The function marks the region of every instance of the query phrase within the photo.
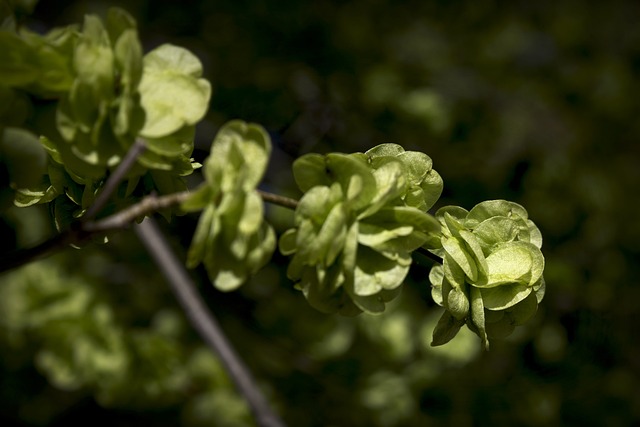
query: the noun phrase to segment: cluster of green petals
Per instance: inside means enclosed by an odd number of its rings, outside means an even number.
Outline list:
[[[443,258],[443,264],[433,267],[429,276],[432,287],[433,300],[446,309],[434,332],[432,345],[441,345],[452,339],[464,323],[482,339],[484,348],[489,347],[489,338],[503,338],[511,334],[515,327],[524,323],[536,313],[538,304],[544,296],[545,284],[543,276],[544,258],[541,252],[542,238],[539,229],[528,217],[527,211],[519,204],[503,200],[493,200],[480,203],[469,211],[457,206],[445,206],[435,213],[442,227],[441,248],[432,251]]]
[[[333,153],[325,155],[307,154],[296,160],[293,165],[294,180],[304,193],[295,212],[295,227],[286,231],[280,238],[279,247],[283,254],[292,256],[287,272],[288,277],[294,280],[311,305],[322,312],[354,315],[361,312],[380,313],[385,309],[385,303],[397,296],[412,261],[411,252],[433,240],[441,228],[434,217],[404,201],[413,184],[413,171],[395,154],[381,154],[396,144],[384,144],[364,153],[345,154]]]
[[[202,78],[202,64],[189,50],[168,44],[162,45],[144,55],[134,19],[122,9],[110,8],[104,19],[94,15],[86,15],[82,27],[72,26],[56,29],[44,35],[23,31],[0,31],[0,47],[8,59],[0,64],[0,98],[17,111],[32,111],[22,115],[0,111],[0,126],[14,126],[2,134],[3,139],[37,142],[49,158],[49,166],[39,169],[36,180],[28,180],[26,187],[19,171],[12,183],[16,191],[15,204],[21,206],[52,202],[56,219],[60,218],[58,211],[71,211],[74,216],[79,217],[94,201],[108,175],[116,168],[137,139],[144,139],[146,147],[135,166],[128,172],[127,181],[117,195],[124,199],[129,197],[141,181],[147,192],[152,189],[165,193],[186,189],[182,178],[200,166],[191,159],[195,125],[206,113],[211,93],[210,83]],[[17,132],[28,121],[34,125],[37,135]]]
[[[225,291],[234,290],[267,263],[275,250],[276,238],[273,229],[264,219],[263,201],[256,188],[265,171],[271,150],[270,138],[262,126],[235,120],[222,127],[213,142],[209,156],[205,162],[203,170],[205,181],[181,207],[187,211],[202,211],[188,254],[187,265],[191,268],[203,263],[213,284],[219,289]]]

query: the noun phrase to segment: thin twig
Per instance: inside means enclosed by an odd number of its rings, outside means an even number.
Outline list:
[[[34,260],[42,258],[70,245],[82,243],[95,234],[124,229],[138,219],[162,209],[181,204],[190,196],[190,192],[186,191],[162,196],[149,195],[137,203],[114,214],[99,220],[75,223],[69,230],[64,231],[33,247],[20,250],[0,256],[0,273],[16,268]],[[264,201],[294,209],[297,204],[296,200],[263,191],[259,192]]]
[[[217,353],[239,391],[243,394],[249,405],[259,426],[268,427],[277,427],[285,425],[271,409],[249,372],[228,341],[213,314],[209,311],[197,292],[194,284],[187,273],[183,265],[177,258],[152,218],[147,218],[142,223],[135,227],[135,231],[167,279],[172,289],[195,328],[200,334],[206,343]]]
[[[111,196],[115,191],[120,183],[135,163],[137,159],[146,149],[146,144],[144,140],[139,137],[128,151],[114,172],[110,175],[98,196],[92,205],[88,209],[80,221],[87,222],[93,220],[106,204]]]
[[[437,255],[434,254],[428,250],[421,247],[417,249],[414,253],[420,254],[422,256],[427,258],[440,264],[443,264],[443,259]]]
[[[287,208],[295,210],[298,205],[298,201],[287,197],[267,192],[261,190],[257,190],[257,191],[265,202],[281,206]]]

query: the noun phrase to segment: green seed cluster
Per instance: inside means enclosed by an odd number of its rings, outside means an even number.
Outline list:
[[[545,284],[543,276],[544,258],[541,252],[542,240],[540,231],[528,217],[527,211],[521,205],[503,200],[493,200],[480,203],[470,211],[454,206],[443,207],[435,213],[442,227],[441,248],[433,251],[443,257],[443,265],[433,266],[430,275],[433,299],[446,310],[434,332],[432,346],[446,343],[456,335],[464,323],[482,339],[485,348],[489,347],[489,338],[500,338],[508,336],[517,325],[521,325],[535,314],[539,303],[544,296]]]
[[[276,245],[276,238],[272,227],[264,220],[262,199],[255,189],[265,172],[271,150],[271,143],[268,135],[262,127],[240,121],[232,121],[225,125],[218,133],[211,147],[211,152],[204,165],[205,182],[181,207],[189,212],[203,210],[188,253],[187,265],[192,268],[203,262],[213,284],[220,290],[228,291],[236,289],[270,260]]]
[[[279,244],[281,253],[292,256],[287,273],[311,304],[320,311],[348,315],[358,314],[362,311],[376,313],[383,312],[386,303],[397,296],[409,269],[412,251],[434,240],[440,228],[434,217],[404,201],[410,197],[424,207],[440,194],[441,185],[433,178],[430,159],[425,155],[415,156],[402,154],[405,150],[395,144],[384,144],[364,153],[347,154],[333,153],[326,155],[310,154],[303,156],[294,162],[293,171],[296,182],[304,194],[295,212],[295,227],[286,231],[281,237]],[[417,189],[421,189],[422,200],[416,200]]]
[[[194,55],[185,49],[168,44],[160,46],[143,56],[135,20],[121,9],[111,8],[104,20],[94,15],[87,15],[81,28],[73,26],[51,30],[46,36],[28,32],[0,31],[0,48],[8,58],[0,67],[0,100],[16,109],[14,113],[0,111],[0,145],[30,144],[36,152],[44,148],[49,158],[48,164],[29,174],[32,179],[21,178],[28,174],[16,171],[12,180],[16,205],[24,206],[55,201],[52,205],[56,225],[61,228],[82,214],[93,202],[109,174],[115,169],[138,137],[144,139],[147,149],[139,158],[116,195],[119,200],[130,198],[141,183],[140,195],[152,190],[167,193],[186,189],[182,179],[200,165],[191,160],[195,124],[202,119],[208,107],[211,90],[209,82],[202,78],[202,65]],[[40,137],[21,129],[27,122]]]

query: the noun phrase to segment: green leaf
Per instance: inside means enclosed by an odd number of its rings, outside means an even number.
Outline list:
[[[353,176],[357,176],[359,181],[359,191],[353,195],[350,202],[353,210],[358,210],[368,205],[375,196],[377,191],[376,182],[371,170],[364,162],[353,156],[339,153],[331,153],[326,156],[326,166],[330,173],[330,178],[341,185],[343,192],[346,194]]]
[[[105,23],[106,28],[113,46],[118,41],[122,34],[128,31],[135,31],[137,26],[135,19],[126,11],[117,7],[110,7],[107,12]]]
[[[31,47],[23,40],[15,34],[5,31],[0,31],[0,51],[3,52],[3,57],[0,63],[0,77],[3,84],[10,86],[23,86],[35,80],[39,74],[33,59]]]
[[[489,350],[489,345],[485,323],[485,308],[481,291],[477,288],[471,286],[469,292],[470,292],[471,308],[471,322],[482,341],[483,346],[485,350]]]
[[[233,120],[224,125],[219,131],[212,145],[212,156],[216,156],[216,145],[220,146],[231,145],[226,152],[235,155],[239,155],[239,159],[235,164],[242,167],[242,181],[245,191],[253,190],[258,185],[262,178],[267,167],[271,150],[271,143],[269,135],[263,127],[253,123],[249,123],[238,120]],[[222,161],[226,161],[223,157]]]
[[[242,215],[239,219],[237,229],[238,233],[247,234],[253,234],[257,232],[263,221],[263,216],[264,208],[262,199],[258,193],[254,191],[246,193],[244,202]]]
[[[423,191],[423,196],[425,205],[423,206],[423,210],[427,210],[431,209],[436,202],[440,197],[442,193],[443,189],[443,181],[440,175],[436,171],[432,169],[428,173],[420,185],[420,187]]]
[[[464,272],[467,277],[474,283],[478,278],[478,273],[476,263],[465,247],[457,238],[451,237],[450,238],[442,237],[442,243],[443,247],[447,253]]]
[[[404,206],[393,206],[391,207],[383,207],[374,214],[369,216],[365,220],[367,223],[389,225],[389,228],[399,225],[411,226],[416,230],[426,233],[440,234],[440,225],[436,219],[431,215],[412,207]]]
[[[447,343],[456,336],[464,322],[457,319],[449,312],[445,310],[438,322],[434,330],[431,346],[439,346]]]
[[[461,289],[455,287],[450,290],[447,296],[447,302],[445,306],[452,314],[456,319],[460,320],[464,320],[468,316],[469,312],[469,300],[465,294]]]
[[[432,286],[431,294],[434,301],[437,304],[441,306],[444,304],[443,299],[442,287],[444,278],[444,270],[442,265],[434,265],[431,269],[429,275],[429,280]]]
[[[532,288],[518,283],[488,288],[480,288],[484,304],[484,307],[490,310],[503,310],[513,306],[527,297],[532,292]]]
[[[281,253],[286,256],[295,253],[297,250],[296,244],[297,236],[297,229],[293,228],[285,231],[280,237],[278,246]]]
[[[420,185],[427,175],[432,169],[432,159],[425,153],[413,151],[406,151],[397,155],[397,158],[402,162],[406,169],[410,186],[411,185]]]
[[[210,239],[214,239],[219,231],[219,222],[216,216],[214,205],[208,205],[202,213],[199,219],[198,224],[194,233],[187,257],[186,265],[190,268],[194,268],[201,263],[205,256],[207,241]]]
[[[106,31],[101,20],[97,16],[91,15],[86,15],[83,26],[83,31],[79,41],[76,46],[73,58],[73,64],[79,80],[83,83],[92,86],[97,93],[97,98],[104,98],[108,99],[113,97],[114,69],[114,54]]]
[[[478,280],[480,279],[480,275],[486,277],[488,270],[487,262],[482,249],[475,236],[470,232],[466,230],[460,230],[460,236],[464,242],[467,249],[470,250],[470,253],[475,262],[476,267],[478,268],[479,274]]]
[[[139,88],[141,96],[141,102],[146,114],[146,119],[143,129],[139,132],[143,137],[156,138],[171,134],[186,125],[193,125],[202,119],[207,110],[211,93],[211,86],[207,80],[200,78],[202,71],[202,66],[198,58],[186,49],[165,43],[144,56],[144,69]]]
[[[360,224],[358,239],[359,243],[370,247],[375,248],[388,241],[395,238],[409,236],[413,231],[413,226],[399,225],[394,228],[388,228],[375,224],[363,223]]]
[[[391,159],[378,167],[373,173],[376,184],[375,196],[369,201],[369,205],[359,214],[359,218],[365,218],[378,211],[383,206],[388,204],[405,193],[406,189],[406,183],[405,176],[402,165],[398,160]]]
[[[326,162],[325,157],[319,154],[310,153],[312,154],[305,154],[294,161],[292,168],[294,179],[300,190],[306,193],[314,186],[331,186],[331,181],[328,175],[328,171],[326,167]]]
[[[513,241],[516,237],[519,230],[516,222],[509,218],[502,216],[494,216],[479,223],[473,230],[473,234],[479,239],[480,243],[484,248],[489,249],[494,245],[500,243]]]
[[[537,247],[541,249],[543,240],[542,235],[538,227],[531,220],[527,220],[527,223],[530,237],[528,241]]]
[[[361,296],[367,296],[375,294],[384,289],[394,289],[401,285],[408,273],[409,265],[403,265],[393,261],[366,247],[359,247],[354,274],[354,294]]]
[[[142,77],[143,69],[143,56],[142,47],[138,38],[136,29],[125,29],[117,38],[114,47],[114,56],[115,62],[120,72],[120,84],[125,90],[134,91],[138,86]]]
[[[539,280],[533,287],[536,297],[538,303],[540,303],[544,297],[546,289],[546,283],[544,277],[541,277]]]
[[[467,217],[469,224],[468,224],[472,229],[476,225],[492,217],[498,216],[511,217],[515,215],[525,220],[528,218],[527,211],[520,205],[516,203],[504,200],[489,200],[478,204],[472,208]]]
[[[6,166],[11,185],[15,188],[23,188],[35,186],[41,182],[43,176],[47,170],[47,154],[41,145],[37,136],[27,130],[9,127],[5,127],[1,134],[0,143],[0,158]]]
[[[365,152],[365,155],[371,158],[386,156],[396,156],[406,151],[404,149],[401,145],[393,143],[385,143],[376,146],[372,148]]]
[[[493,287],[508,283],[518,283],[530,286],[533,286],[540,278],[544,269],[544,258],[538,248],[534,244],[518,241],[513,242],[508,242],[497,247],[486,259],[488,270],[488,282],[485,287]]]
[[[538,303],[535,292],[533,292],[524,299],[518,303],[506,310],[507,313],[513,324],[517,326],[522,325],[529,320],[537,313]]]

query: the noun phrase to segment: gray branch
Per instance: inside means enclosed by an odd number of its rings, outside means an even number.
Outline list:
[[[152,218],[147,218],[142,223],[135,227],[135,231],[165,276],[172,290],[176,296],[194,327],[209,346],[217,353],[239,391],[244,396],[250,407],[259,426],[266,427],[279,427],[285,425],[271,409],[249,372],[228,341],[215,318],[199,296],[193,283],[182,264],[175,255]]]

